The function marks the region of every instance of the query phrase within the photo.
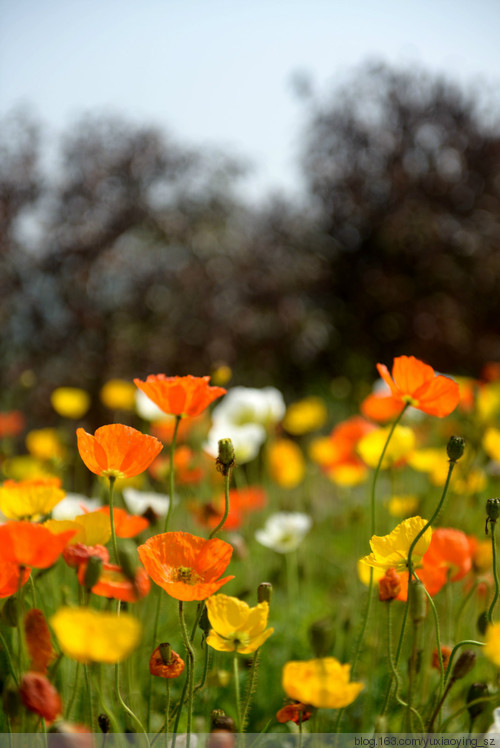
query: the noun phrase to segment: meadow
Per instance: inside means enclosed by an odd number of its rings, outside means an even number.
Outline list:
[[[173,745],[190,744],[189,734],[211,734],[212,745],[241,733],[295,735],[301,740],[314,733],[486,733],[499,700],[500,625],[496,538],[500,465],[500,366],[491,363],[474,380],[442,375],[410,355],[373,367],[373,391],[361,401],[339,407],[330,399],[315,395],[287,404],[277,388],[233,387],[224,367],[209,377],[151,375],[144,380],[111,380],[99,395],[109,417],[93,434],[85,429],[89,398],[85,391],[61,386],[51,394],[57,425],[27,430],[22,410],[0,413],[3,482],[0,488],[0,668],[2,733],[141,733],[149,745],[167,733]]]

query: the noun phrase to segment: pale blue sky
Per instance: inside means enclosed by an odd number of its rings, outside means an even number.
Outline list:
[[[246,182],[247,194],[257,198],[274,188],[295,194],[300,186],[296,164],[297,147],[306,112],[291,92],[290,78],[298,70],[308,71],[318,92],[324,93],[350,69],[368,59],[379,59],[394,63],[418,64],[432,71],[446,72],[466,85],[474,85],[480,77],[494,83],[500,82],[500,0],[418,0],[245,0],[19,0],[0,0],[0,113],[20,103],[29,104],[54,133],[68,126],[80,113],[94,110],[121,113],[134,120],[159,124],[184,144],[214,144],[254,161],[255,172]]]

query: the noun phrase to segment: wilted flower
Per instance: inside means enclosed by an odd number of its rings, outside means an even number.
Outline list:
[[[83,663],[95,662],[116,663],[124,659],[133,651],[140,641],[141,633],[141,625],[137,619],[126,613],[116,614],[81,608],[62,608],[49,620],[55,633],[62,651],[69,657]]]
[[[24,624],[26,643],[29,654],[31,658],[30,670],[46,674],[49,665],[56,656],[52,646],[50,632],[43,613],[40,609],[30,609],[26,615],[24,620]]]
[[[363,684],[349,681],[350,670],[351,666],[347,664],[342,664],[332,657],[327,657],[306,661],[290,661],[283,667],[282,682],[283,688],[288,696],[305,704],[309,704],[318,708],[331,708],[338,709],[347,706],[353,702],[363,688]]]
[[[302,513],[292,512],[280,512],[272,515],[267,519],[264,528],[256,531],[255,536],[259,543],[280,553],[287,553],[296,550],[313,524],[310,516]]]
[[[266,629],[269,610],[268,602],[262,602],[251,608],[244,602],[235,597],[231,597],[223,594],[218,594],[210,597],[206,603],[208,617],[212,628],[206,640],[208,645],[219,651],[229,652],[236,651],[242,654],[247,654],[253,652],[260,647],[269,636],[273,633],[274,629],[270,628]]]

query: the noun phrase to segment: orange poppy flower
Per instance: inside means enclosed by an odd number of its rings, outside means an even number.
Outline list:
[[[361,413],[367,418],[377,422],[384,423],[394,419],[401,411],[403,407],[403,403],[395,399],[390,395],[372,393],[363,400],[360,406]]]
[[[276,716],[277,722],[284,723],[291,721],[297,724],[305,722],[310,719],[312,714],[311,707],[301,702],[296,702],[294,703],[288,704],[283,707],[277,712]]]
[[[463,578],[472,568],[472,552],[467,536],[462,531],[451,528],[439,528],[433,531],[430,544],[422,559],[422,566],[416,569],[417,574],[431,596],[435,596],[448,581],[457,581]],[[408,572],[400,574],[401,590],[398,600],[406,600],[408,585]]]
[[[19,582],[20,568],[18,564],[13,562],[0,563],[0,599],[8,597],[16,593],[19,587]],[[23,586],[27,581],[31,573],[29,568],[26,568],[21,571],[21,586]]]
[[[25,521],[18,522],[9,522],[0,526],[0,560],[13,563],[27,567],[46,568],[53,565],[63,550],[75,533],[73,529],[56,535],[43,526]]]
[[[164,662],[161,649],[163,645],[159,645],[153,652],[150,658],[149,667],[150,673],[155,676],[170,679],[176,678],[180,676],[184,670],[185,664],[180,655],[170,648],[170,659],[168,662]]]
[[[240,489],[231,489],[229,492],[229,511],[224,526],[223,530],[233,530],[239,528],[249,512],[261,509],[266,505],[267,498],[264,490],[257,486],[250,486]],[[202,506],[196,505],[192,507],[196,518],[203,524],[209,527],[216,527],[221,520],[224,514],[225,497],[222,493],[216,501]]]
[[[213,401],[226,393],[226,388],[209,386],[210,376],[196,377],[190,375],[182,377],[177,376],[168,377],[164,374],[148,375],[145,382],[138,379],[133,380],[137,387],[142,391],[164,412],[171,415],[186,417],[194,417],[200,415]]]
[[[195,464],[197,457],[188,445],[181,445],[175,450],[174,457],[174,466],[176,482],[179,485],[188,485],[198,483],[203,479],[203,470],[200,466]],[[170,457],[158,456],[150,467],[149,472],[155,480],[166,481],[170,473]]]
[[[124,509],[118,508],[113,508],[113,517],[115,528],[115,533],[117,537],[126,538],[134,537],[149,526],[149,520],[143,516],[131,515],[127,513]],[[98,511],[107,515],[108,517],[110,514],[110,507],[101,507]]]
[[[100,575],[97,583],[91,588],[91,592],[96,595],[108,598],[111,598],[125,602],[136,602],[147,595],[150,589],[150,582],[146,572],[142,567],[137,568],[134,581],[131,581],[124,573],[121,567],[117,565],[108,563],[103,563]],[[84,563],[79,566],[78,579],[80,584],[84,586],[84,581],[87,563]]]
[[[93,436],[81,428],[77,429],[78,450],[83,461],[89,470],[98,475],[117,478],[132,477],[138,475],[147,469],[163,447],[160,441],[152,436],[144,434],[131,427],[120,424],[113,424],[99,427]]]
[[[232,553],[232,546],[217,538],[208,540],[183,532],[167,532],[149,538],[146,543],[138,547],[139,556],[150,577],[172,597],[181,601],[204,600],[217,591],[227,582],[235,577],[231,576],[219,578],[228,566]]]
[[[0,412],[0,438],[5,438],[18,436],[24,428],[25,424],[25,420],[23,414],[19,411],[10,411],[6,412]]]
[[[401,356],[394,359],[392,373],[392,378],[385,365],[378,363],[377,368],[380,375],[389,387],[391,391],[391,397],[398,402],[410,405],[430,415],[441,417],[449,415],[456,407],[460,400],[459,386],[455,381],[448,377],[436,374],[433,368],[412,356]]]

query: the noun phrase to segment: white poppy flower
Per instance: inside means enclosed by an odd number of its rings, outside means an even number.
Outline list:
[[[287,512],[280,512],[272,515],[266,521],[264,528],[256,531],[255,536],[258,542],[267,547],[280,553],[287,553],[296,550],[313,524],[310,516],[303,513]]]
[[[263,426],[273,425],[282,419],[285,413],[286,407],[283,397],[280,391],[273,387],[267,387],[260,389],[240,386],[231,388],[221,402],[213,409],[212,418],[214,425],[219,421],[229,422],[237,426],[242,426],[248,424],[259,424]]]
[[[147,492],[138,490],[131,487],[125,487],[123,490],[123,496],[128,508],[132,514],[141,515],[145,513],[150,507],[157,516],[165,516],[168,511],[170,500],[168,495],[152,492]]]
[[[52,518],[58,520],[71,520],[78,516],[83,514],[87,511],[94,511],[100,508],[101,504],[100,500],[96,498],[90,499],[84,495],[73,493],[69,493],[52,509]]]

